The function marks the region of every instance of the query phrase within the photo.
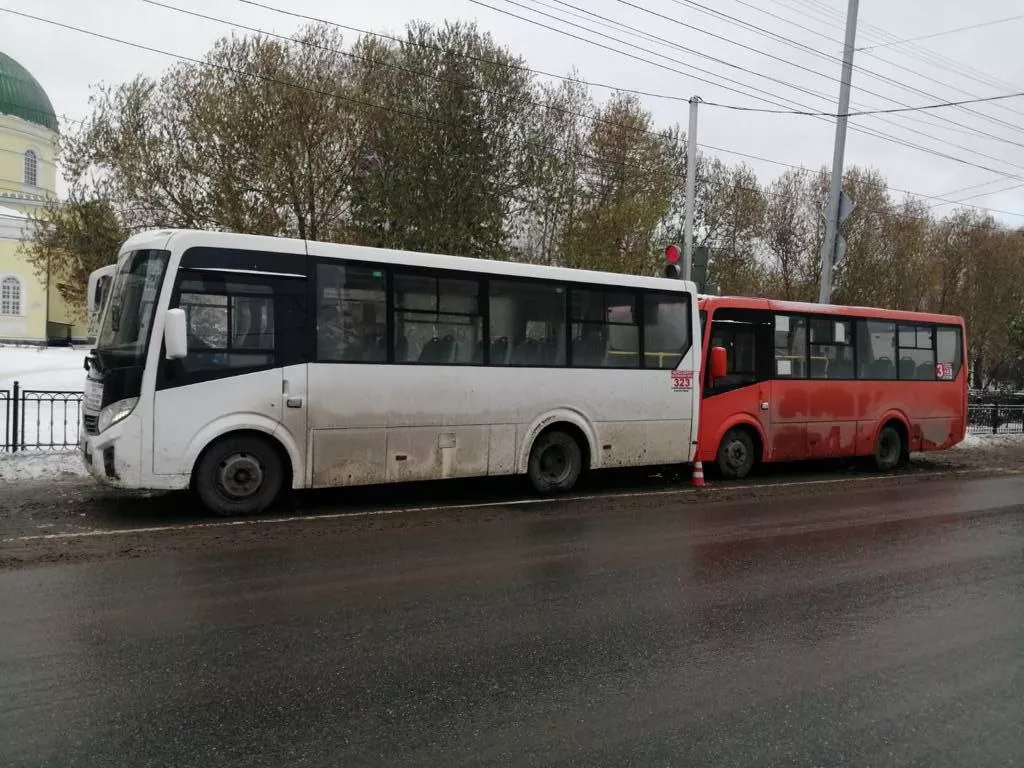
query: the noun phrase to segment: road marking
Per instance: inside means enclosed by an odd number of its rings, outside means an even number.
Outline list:
[[[183,532],[201,529],[273,525],[331,520],[443,511],[538,505],[579,501],[681,495],[698,493],[705,494],[720,492],[838,484],[854,482],[974,474],[976,470],[958,470],[951,472],[932,471],[909,474],[894,474],[860,477],[833,478],[775,483],[724,485],[709,485],[699,490],[691,487],[614,493],[597,493],[460,504],[454,505],[448,504],[341,512],[202,522],[118,529],[92,529],[84,531],[29,535],[0,539],[3,544],[140,534]],[[1023,474],[1014,470],[1005,470],[1006,474]]]

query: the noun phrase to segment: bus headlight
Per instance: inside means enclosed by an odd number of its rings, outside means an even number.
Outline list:
[[[126,418],[133,410],[137,404],[138,398],[134,397],[121,400],[106,407],[101,410],[98,418],[97,431],[101,433],[111,426]]]

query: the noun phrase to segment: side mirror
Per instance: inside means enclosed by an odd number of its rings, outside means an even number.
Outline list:
[[[87,294],[87,305],[90,315],[94,315],[102,309],[104,299],[116,269],[116,265],[110,265],[97,270],[90,274],[88,281]]]
[[[713,347],[710,351],[710,375],[712,379],[719,379],[727,376],[727,350],[723,347]]]
[[[187,322],[185,310],[178,308],[166,310],[165,319],[164,336],[166,359],[171,360],[186,358],[187,353]]]

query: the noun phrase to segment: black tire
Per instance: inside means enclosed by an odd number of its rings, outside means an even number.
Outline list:
[[[745,429],[735,428],[728,431],[721,441],[717,454],[716,461],[718,470],[725,479],[740,479],[746,477],[752,470],[756,460],[754,441]]]
[[[906,448],[903,444],[903,440],[899,430],[891,426],[886,426],[879,433],[874,450],[874,462],[877,469],[883,472],[887,472],[897,468],[905,462],[906,454]]]
[[[210,511],[222,516],[236,516],[256,514],[265,510],[273,504],[282,490],[284,473],[281,458],[269,442],[256,436],[237,436],[220,439],[206,450],[199,461],[194,476],[194,489],[204,506]]]
[[[570,435],[561,431],[553,430],[540,435],[532,446],[528,462],[528,473],[530,481],[538,492],[543,494],[566,493],[574,487],[582,472],[582,452],[576,440]]]

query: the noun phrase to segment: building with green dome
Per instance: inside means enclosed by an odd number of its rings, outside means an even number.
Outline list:
[[[25,262],[19,252],[20,243],[28,236],[32,214],[41,211],[45,202],[56,194],[56,169],[55,160],[59,126],[56,114],[48,95],[33,75],[14,59],[0,51],[0,342],[59,343],[86,339],[87,327],[79,325],[60,295],[58,288],[46,275],[37,276],[32,266]]]

